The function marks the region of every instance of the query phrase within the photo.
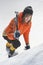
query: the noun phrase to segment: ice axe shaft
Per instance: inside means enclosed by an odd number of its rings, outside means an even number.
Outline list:
[[[16,26],[16,30],[18,30],[18,13],[19,12],[15,11],[16,16],[15,21]]]

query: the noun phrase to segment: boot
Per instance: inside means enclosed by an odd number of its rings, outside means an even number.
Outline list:
[[[8,56],[9,58],[12,57],[14,52],[15,52],[15,48],[12,46],[11,45],[9,55]]]

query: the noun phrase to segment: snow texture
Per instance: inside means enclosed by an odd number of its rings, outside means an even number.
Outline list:
[[[43,65],[43,43],[42,45],[43,41],[43,0],[0,0],[0,65]],[[2,35],[3,31],[9,23],[12,18],[15,17],[15,13],[13,12],[18,11],[18,12],[21,11],[19,12],[23,11],[26,6],[32,6],[33,8],[34,13],[33,11],[32,24],[32,26],[30,34],[30,43],[31,49],[26,51],[22,49],[26,46],[25,45],[24,39],[21,35],[21,38],[20,36],[21,46],[17,51],[19,54],[16,56],[9,59],[8,60],[5,44],[6,46],[6,40],[3,39]],[[39,47],[37,46],[40,45]]]
[[[32,49],[26,50],[25,50],[20,54],[18,54],[18,55],[11,58],[9,58],[2,62],[0,62],[0,65],[43,65],[43,44],[40,45]]]

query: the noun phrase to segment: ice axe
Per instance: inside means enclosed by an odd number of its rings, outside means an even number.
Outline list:
[[[19,39],[20,35],[20,31],[18,29],[18,13],[19,12],[15,11],[16,17],[15,16],[15,21],[16,29],[14,33],[14,37],[17,39]]]

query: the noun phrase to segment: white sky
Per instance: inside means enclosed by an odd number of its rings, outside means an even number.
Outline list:
[[[15,17],[14,11],[23,11],[23,9],[27,6],[31,5],[32,6],[34,11],[32,21],[32,26],[30,34],[30,45],[31,47],[39,45],[41,43],[43,43],[43,0],[0,0],[0,57],[2,55],[5,50],[5,45],[6,41],[2,38],[2,33],[4,29],[9,23],[12,18]],[[23,35],[22,37],[21,35],[20,40],[22,44],[22,48],[24,44],[24,42]]]

